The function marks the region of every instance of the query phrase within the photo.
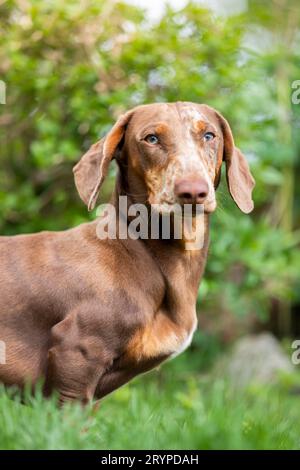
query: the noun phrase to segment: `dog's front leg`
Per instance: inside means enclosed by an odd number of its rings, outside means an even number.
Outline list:
[[[45,394],[47,395],[56,390],[59,394],[60,405],[69,401],[78,400],[85,404],[93,398],[98,381],[113,361],[113,354],[106,348],[102,339],[97,334],[93,328],[92,332],[86,325],[79,321],[77,315],[71,314],[62,321],[53,327],[52,331],[51,346],[48,352],[48,359],[45,386]]]

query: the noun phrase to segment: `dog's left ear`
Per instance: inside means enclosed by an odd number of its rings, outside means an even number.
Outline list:
[[[95,206],[101,186],[108,172],[109,164],[114,157],[118,147],[124,135],[126,127],[133,112],[132,109],[119,118],[110,131],[103,139],[92,145],[88,151],[82,156],[81,160],[77,163],[73,169],[76,187],[80,196],[84,203],[88,206],[88,210],[92,210]]]
[[[226,165],[226,174],[229,191],[233,199],[242,212],[249,213],[253,210],[254,206],[252,198],[252,191],[255,185],[255,181],[250,171],[248,163],[245,157],[239,149],[235,147],[232,132],[228,122],[223,116],[217,113],[218,118],[222,129],[224,142],[223,159]]]

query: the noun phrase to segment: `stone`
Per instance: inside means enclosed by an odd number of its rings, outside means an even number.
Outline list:
[[[231,353],[227,359],[222,365],[223,370],[222,375],[230,381],[232,385],[239,388],[243,388],[253,383],[258,384],[266,384],[275,383],[280,372],[291,373],[294,369],[291,360],[284,352],[279,341],[270,333],[261,333],[259,334],[246,336],[237,341]]]

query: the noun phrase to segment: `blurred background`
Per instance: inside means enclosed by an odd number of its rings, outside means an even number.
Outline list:
[[[6,83],[6,104],[0,104],[0,235],[68,228],[95,217],[95,213],[88,214],[76,193],[71,168],[91,143],[103,136],[121,113],[135,105],[149,102],[185,100],[208,104],[218,109],[230,122],[237,144],[248,158],[256,183],[254,194],[255,210],[249,217],[240,213],[231,200],[223,180],[218,193],[218,209],[212,217],[211,244],[206,274],[199,291],[199,328],[191,349],[180,358],[126,387],[106,401],[106,431],[110,445],[180,446],[213,447],[300,447],[300,421],[295,412],[299,407],[299,365],[292,365],[292,341],[300,337],[300,164],[299,160],[300,144],[300,81],[300,26],[300,6],[297,0],[168,1],[147,0],[84,0],[78,1],[0,0],[0,79]],[[114,427],[113,416],[119,408],[136,420],[136,440],[122,441],[112,437]],[[142,414],[144,422],[159,410],[164,405],[163,434],[141,441],[142,431],[137,424]],[[232,395],[235,385],[243,391],[244,408],[237,413]],[[112,169],[101,196],[103,202],[108,200],[114,183],[115,168]],[[220,411],[206,417],[202,428],[198,421],[206,408]],[[164,397],[152,405],[147,390]],[[182,413],[176,422],[175,407]],[[265,397],[270,384],[276,388]],[[20,435],[15,441],[26,447]],[[244,418],[250,408],[252,418]],[[271,404],[269,396],[278,397]],[[270,420],[277,418],[270,430]],[[184,438],[182,434],[183,426],[187,426]]]

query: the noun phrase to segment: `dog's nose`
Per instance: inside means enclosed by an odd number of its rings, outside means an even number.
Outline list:
[[[180,179],[175,182],[175,194],[178,200],[182,204],[203,204],[208,195],[209,190],[208,183],[203,179]]]

